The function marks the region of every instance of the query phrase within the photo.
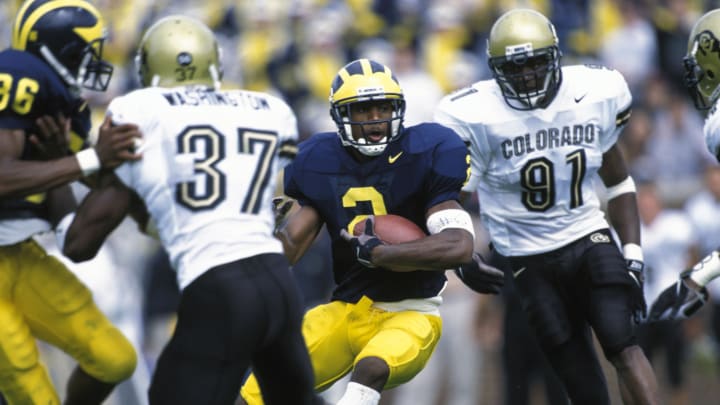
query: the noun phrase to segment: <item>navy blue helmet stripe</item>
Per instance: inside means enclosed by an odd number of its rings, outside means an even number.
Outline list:
[[[360,61],[354,61],[356,62],[350,64],[346,66],[345,70],[347,71],[349,75],[363,74],[362,67],[362,63],[361,65]]]
[[[332,84],[331,87],[333,91],[334,92],[338,91],[342,86],[344,83],[344,81],[340,75],[337,75]]]
[[[374,61],[370,61],[370,64],[372,73],[380,73],[385,72],[385,66]]]

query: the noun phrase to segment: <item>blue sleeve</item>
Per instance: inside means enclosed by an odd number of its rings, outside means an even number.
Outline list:
[[[458,135],[451,131],[446,140],[438,144],[432,153],[432,174],[429,178],[426,185],[428,193],[431,197],[428,202],[426,209],[445,201],[450,200],[459,200],[460,192],[463,186],[467,180],[470,172],[470,162],[467,148]]]

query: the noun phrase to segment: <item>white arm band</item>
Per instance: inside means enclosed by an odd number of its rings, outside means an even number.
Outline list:
[[[61,253],[62,253],[64,247],[65,239],[67,232],[75,217],[75,212],[71,212],[62,218],[55,228],[56,245]]]
[[[625,259],[630,260],[634,260],[638,261],[643,262],[643,254],[641,246],[633,243],[629,243],[624,245],[623,246],[623,254]]]
[[[465,211],[461,209],[445,209],[431,214],[427,219],[426,225],[430,235],[438,233],[447,228],[458,228],[467,230],[475,239],[474,227],[470,215]]]
[[[628,193],[632,193],[636,192],[636,187],[633,179],[630,175],[624,179],[624,180],[617,184],[606,189],[606,194],[607,200],[613,199],[623,194]]]
[[[694,281],[699,285],[704,287],[711,281],[720,276],[720,258],[717,249],[709,254],[694,266],[689,276]]]
[[[90,175],[98,171],[101,167],[101,163],[97,154],[94,148],[88,148],[76,153],[75,156],[82,171],[84,176]]]

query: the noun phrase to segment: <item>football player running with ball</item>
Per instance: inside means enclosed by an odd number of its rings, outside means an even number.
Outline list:
[[[468,176],[469,160],[466,146],[453,131],[432,122],[404,128],[405,99],[400,86],[389,67],[368,59],[358,59],[344,66],[333,80],[330,93],[331,115],[337,126],[337,133],[318,133],[301,144],[297,159],[285,169],[284,192],[298,202],[278,234],[292,264],[301,257],[325,224],[332,242],[333,269],[336,285],[330,302],[310,309],[303,320],[303,332],[313,365],[317,390],[324,390],[350,372],[351,380],[338,405],[376,405],[382,391],[407,382],[423,369],[441,336],[442,322],[439,311],[446,279],[443,270],[465,263],[473,263],[472,270],[486,276],[484,287],[488,292],[497,292],[502,281],[502,272],[481,263],[472,262],[474,231],[471,219],[458,202],[460,191]],[[383,243],[374,233],[373,215],[394,214],[408,218],[430,235],[410,242],[392,245]],[[243,387],[241,403],[262,404],[261,394],[255,377],[251,376]],[[360,236],[351,236],[356,224],[365,220],[365,230]]]
[[[720,40],[720,8],[705,13],[695,24],[689,36],[688,47],[684,62],[686,72],[685,83],[691,94],[696,108],[707,113],[703,131],[708,150],[720,161],[720,115],[718,111],[718,99],[720,99]],[[710,297],[705,286],[710,282],[720,276],[720,252],[716,249],[701,260],[692,268],[682,272],[677,282],[665,289],[650,307],[649,321],[662,320],[683,319],[691,316],[700,309]]]
[[[632,98],[627,85],[620,72],[598,66],[560,66],[561,53],[553,24],[543,14],[527,9],[514,9],[501,16],[491,28],[488,41],[488,63],[495,80],[480,81],[443,99],[436,112],[436,121],[455,130],[470,146],[472,175],[464,191],[477,191],[481,206],[481,217],[497,253],[508,258],[514,275],[514,281],[533,329],[552,366],[562,380],[573,404],[610,404],[604,376],[594,350],[591,329],[595,333],[606,357],[616,369],[624,404],[658,404],[658,390],[654,372],[636,341],[634,325],[644,317],[642,250],[640,246],[640,229],[634,184],[616,142],[630,115]],[[593,177],[600,176],[607,189],[609,221],[617,232],[622,246],[622,252],[614,241],[593,186]]]
[[[175,331],[157,361],[149,392],[150,404],[225,405],[235,401],[248,368],[252,365],[267,393],[268,404],[318,405],[323,401],[313,390],[313,373],[301,333],[302,307],[300,294],[282,250],[282,244],[273,236],[274,218],[271,201],[279,170],[296,151],[297,134],[296,117],[287,104],[277,97],[258,92],[220,89],[221,71],[220,51],[214,33],[201,22],[188,17],[172,15],[158,21],[145,32],[136,56],[143,88],[111,101],[108,112],[114,123],[134,122],[143,131],[142,160],[121,165],[112,173],[103,173],[99,185],[86,196],[67,229],[63,253],[77,262],[94,257],[106,237],[129,212],[147,230],[149,214],[170,257],[181,292]]]

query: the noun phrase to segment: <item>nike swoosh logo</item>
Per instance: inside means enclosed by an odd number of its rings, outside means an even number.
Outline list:
[[[389,164],[393,164],[403,153],[403,151],[402,151],[397,154],[398,155],[392,156],[388,156],[388,160]]]
[[[523,272],[526,270],[526,267],[523,267],[517,270],[518,271],[513,271],[513,277],[516,278]]]
[[[578,98],[574,98],[574,100],[577,104],[578,103],[584,99],[584,97],[588,94],[584,94]]]

